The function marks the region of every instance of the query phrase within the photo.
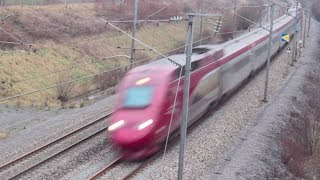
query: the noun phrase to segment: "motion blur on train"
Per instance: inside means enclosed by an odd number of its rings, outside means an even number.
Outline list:
[[[151,156],[153,154],[162,147],[168,135],[180,128],[183,96],[184,76],[184,67],[186,59],[186,54],[176,54],[132,69],[125,76],[120,83],[117,90],[117,98],[115,111],[111,119],[111,124],[108,129],[113,143],[123,154],[123,159],[128,160],[137,160]],[[258,28],[235,39],[218,45],[203,45],[193,48],[191,60],[190,95],[188,121],[188,125],[190,125],[200,118],[209,108],[218,102],[240,85],[251,76],[266,63],[267,59],[268,40],[269,32],[262,28]],[[301,12],[299,12],[296,19],[291,15],[284,15],[274,21],[274,32],[272,42],[271,54],[274,55],[286,44],[280,40],[283,33],[295,35],[297,26],[301,26]],[[288,12],[294,15],[296,10],[293,6]],[[169,61],[171,60],[183,66],[178,66]],[[263,27],[269,29],[268,25]]]

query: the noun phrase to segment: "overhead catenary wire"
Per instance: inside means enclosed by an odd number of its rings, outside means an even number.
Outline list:
[[[79,78],[78,78],[71,80],[56,84],[46,87],[24,93],[0,99],[0,102],[6,101],[17,98],[25,96],[48,90],[54,88],[72,83],[98,75],[105,73],[110,72],[117,69],[123,68],[128,66],[130,65],[126,65],[103,71],[86,76]],[[167,56],[165,54],[172,52],[187,46],[189,44],[185,44],[185,45],[169,51],[163,54],[164,53],[156,53],[159,54],[163,57],[167,58]],[[145,58],[145,59],[134,62],[133,64],[138,63],[149,60],[151,58]],[[214,34],[201,39],[204,40],[215,36]],[[217,33],[220,34],[226,34],[231,32],[227,32],[225,33]],[[194,43],[200,42],[200,40],[196,41]]]
[[[38,76],[34,76],[30,78],[25,79],[15,82],[13,82],[13,84],[17,84],[31,80],[32,80],[48,76],[62,72],[77,68],[83,66],[88,64],[86,63],[90,63],[90,62],[83,62],[85,63],[81,63],[77,65],[71,65],[70,67],[59,70],[45,74],[40,75]],[[97,63],[102,62],[107,59],[106,58],[102,58],[102,60],[95,60],[91,62],[91,63]]]
[[[58,87],[72,83],[85,79],[87,79],[94,76],[109,72],[116,69],[120,68],[121,67],[116,67],[118,68],[115,68],[108,70],[93,74],[79,78],[78,78],[71,80],[56,84],[46,87],[31,91],[24,93],[23,93],[9,97],[8,97],[1,99],[0,98],[0,102],[1,102],[13,99],[24,96],[33,94],[44,91],[54,88]],[[127,65],[125,66],[120,66],[122,67],[126,67]]]
[[[166,57],[169,61],[178,66],[182,66],[180,64],[168,58],[163,54],[152,47],[151,47],[148,45],[144,43],[136,38],[133,37],[124,31],[117,27],[111,23],[110,23],[102,18],[100,18],[100,19],[116,29],[120,31],[126,35],[133,39],[137,42],[148,48],[152,50],[158,54],[164,57],[165,59]]]
[[[89,62],[85,62],[77,65],[72,65],[68,68],[66,68],[56,71],[44,74],[37,76],[32,76],[34,77],[24,79],[17,82],[14,82],[14,84],[16,84],[30,80],[31,80],[47,76],[55,74],[60,72],[64,72],[63,71],[72,69],[85,65],[87,65],[85,64]],[[95,60],[95,62],[101,62],[104,60]],[[100,39],[100,37],[96,38],[99,39]],[[92,40],[92,39],[93,38],[89,39]],[[116,38],[115,36],[114,38]]]
[[[4,41],[0,41],[0,43],[5,44],[19,45],[23,45],[21,43],[17,42]]]
[[[62,106],[46,112],[40,114],[35,116],[18,122],[5,127],[0,129],[0,131],[6,131],[8,128],[16,126],[25,122],[27,122],[38,118],[45,117],[45,115],[50,115],[48,114],[59,110],[69,106],[72,105],[76,104],[88,99],[91,96],[96,96],[112,90],[117,87],[112,87],[110,88],[109,88],[105,90],[99,92],[93,95],[90,95],[86,97],[80,99],[76,101],[74,101],[70,103],[63,105]]]
[[[55,74],[65,71],[70,70],[85,65],[90,62],[85,62],[86,63],[76,65],[75,66],[73,65],[67,68],[66,68],[56,71],[45,74],[39,75],[40,76],[35,76],[25,79],[15,82],[12,84],[16,84],[24,82],[31,80],[40,78]],[[184,46],[181,46],[166,52],[163,54],[169,54],[167,53],[173,52],[182,48],[186,46],[187,45],[182,45]],[[202,40],[205,40],[214,36],[214,34],[207,37],[202,38]],[[147,58],[143,59],[136,62],[141,62],[146,61],[151,58]],[[101,62],[104,60],[96,60],[93,62]],[[224,33],[217,33],[220,34],[227,34],[231,32],[226,32]],[[247,30],[243,30],[241,31],[234,31],[237,32],[243,32]],[[194,42],[195,43],[199,42],[200,40],[199,38],[199,40]],[[121,68],[123,67],[118,67]]]
[[[0,26],[0,30],[4,32],[4,33],[8,35],[17,41],[21,44],[24,44],[22,41],[11,33],[10,33]]]
[[[77,10],[73,11],[69,10],[70,9],[66,10],[65,9],[61,10],[52,10],[37,8],[29,9],[25,9],[21,12],[21,11],[20,7],[19,9],[4,9],[7,11],[12,11],[17,10],[21,13],[25,13],[23,14],[30,15],[39,15],[41,13],[46,12],[44,13],[51,12],[64,13],[66,12],[71,13],[69,12],[74,13],[79,12],[88,11],[92,12],[92,9]],[[169,14],[162,15],[165,16],[175,15],[182,16],[186,14],[180,13],[182,14],[175,13],[171,13]],[[125,19],[132,18],[128,16],[129,17],[123,17],[117,20],[117,21],[121,21]],[[33,11],[37,13],[28,13],[28,11]],[[158,11],[161,11],[166,8],[162,8]],[[155,14],[157,14],[156,12]]]
[[[175,114],[177,100],[178,94],[180,88],[180,84],[182,75],[183,68],[180,69],[180,70],[177,87],[176,89],[175,96],[173,104],[171,116],[169,125],[166,139],[164,151],[163,155],[163,159],[162,159],[163,161],[166,155],[166,152],[169,140],[171,129],[172,123],[174,116],[174,112]]]
[[[29,119],[24,120],[6,127],[5,128],[1,128],[0,130],[3,131],[9,128],[25,122],[30,121],[37,118],[44,117],[44,116],[49,114],[50,113],[61,109],[65,107],[69,106],[73,104],[75,104],[87,99],[89,97],[85,97],[77,101],[64,105],[63,106],[52,110],[48,112],[46,112],[36,116]],[[93,95],[103,94],[101,93],[103,93],[113,89],[117,87],[118,86],[115,86],[103,91],[101,91]],[[185,45],[180,47],[173,50],[166,52],[168,53],[184,47],[188,45],[187,44]],[[211,35],[201,39],[203,40],[211,37],[216,35]],[[178,77],[178,81],[180,81],[182,76],[181,74],[179,79]],[[212,64],[218,62],[214,62],[207,65],[207,66]],[[200,41],[200,40],[193,42],[196,43]],[[183,67],[182,69],[181,67],[181,73],[182,71]],[[231,33],[229,32],[228,32],[226,33]],[[224,34],[222,33],[221,33],[219,34]],[[137,61],[136,63],[138,63]],[[92,94],[91,96],[93,96]]]
[[[56,25],[54,24],[52,25],[57,27],[57,29],[51,29],[53,28],[48,29],[38,30],[32,30],[28,29],[15,31],[16,34],[16,32],[21,33],[25,33],[42,32],[55,32],[60,31],[66,29],[76,29],[84,26],[63,27],[60,26],[62,25]],[[152,23],[157,22],[169,22],[173,20],[167,19],[152,19],[148,20],[142,19],[137,21],[140,22],[148,22]],[[128,20],[124,21],[116,20],[112,20],[108,22],[117,23],[131,23],[134,21]],[[103,24],[102,22],[101,26]]]
[[[183,47],[185,47],[184,45]],[[204,39],[205,39],[205,38],[204,37]]]
[[[170,20],[166,19],[152,20],[148,20],[148,19],[157,14],[167,7],[168,6],[165,6],[154,13],[150,15],[144,19],[143,20],[139,20],[139,24],[141,22],[147,21],[145,22],[170,22]],[[69,27],[64,27],[61,29],[59,25],[54,25],[60,28],[56,30],[57,31],[50,29],[52,30],[26,30],[28,31],[24,30],[20,30],[20,33],[24,33],[39,32],[54,32],[61,31],[63,29],[72,29]],[[69,37],[71,36],[67,34],[63,34],[65,35]],[[124,22],[132,22],[130,21],[122,21]],[[96,20],[94,21],[101,22],[97,20]],[[117,22],[117,21],[113,21],[113,22]],[[75,28],[77,27],[73,27],[71,28]],[[176,12],[175,15],[177,15]],[[169,15],[167,14],[166,14],[167,16]],[[122,22],[120,21],[118,21],[118,22]],[[80,27],[82,26],[77,26]],[[8,16],[10,16],[9,14]],[[31,45],[30,43],[29,45]]]
[[[157,14],[163,10],[167,8],[167,6],[164,7],[152,14],[147,17],[143,20],[138,21],[140,20],[138,20],[137,24],[141,24],[139,23],[144,22],[146,21],[153,16]]]
[[[59,29],[53,30],[55,29],[41,30],[20,30],[14,32],[20,34],[28,33],[45,32],[58,32],[65,29],[72,30],[70,29],[75,29],[83,26],[73,26],[72,28],[68,27],[64,27]],[[6,44],[10,44],[23,45],[22,43],[17,43],[4,41],[0,41],[0,43]],[[159,22],[159,20],[141,20],[139,21],[152,22]],[[102,37],[98,37],[96,38],[88,38],[84,40],[94,40],[99,39]],[[160,22],[168,22],[171,20],[167,19],[162,19],[164,20],[160,20]],[[68,34],[63,34],[63,36],[67,36],[68,38],[72,38],[72,36]],[[64,41],[63,44],[65,44],[69,43],[69,41]],[[26,45],[35,45],[33,44],[23,44]],[[121,21],[124,22],[131,22],[129,21]],[[103,33],[99,33],[100,36]],[[118,21],[114,21],[112,22],[116,22]],[[59,27],[58,25],[55,26]]]

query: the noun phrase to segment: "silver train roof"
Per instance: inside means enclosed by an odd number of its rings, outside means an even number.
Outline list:
[[[225,55],[228,55],[238,50],[239,48],[247,46],[247,45],[252,43],[257,40],[257,39],[269,34],[269,32],[264,29],[260,28],[259,28],[249,32],[245,33],[241,36],[230,41],[221,44],[205,45],[197,46],[193,48],[193,53],[191,57],[191,62],[197,61],[207,56],[207,53],[211,53],[216,52],[222,49],[225,51]],[[186,64],[186,54],[175,54],[177,55],[172,55],[149,63],[141,66],[138,66],[142,68],[149,67],[153,67],[158,66],[171,68],[175,68],[179,67],[170,61],[173,61],[183,66]],[[291,14],[295,9],[296,8],[290,8],[288,11],[290,15],[284,15],[277,19],[274,23],[274,29],[276,29],[280,27],[286,23],[293,18]],[[207,49],[208,52],[204,53],[197,53],[197,52],[202,49]],[[263,27],[267,29],[269,28],[269,24],[268,24],[263,26]]]
[[[172,61],[173,61],[183,66],[186,64],[186,54],[175,54],[177,55],[172,55],[165,58],[164,58],[154,61],[142,66],[143,67],[161,66],[165,66],[177,68],[178,66],[171,62]],[[191,57],[191,62],[197,61],[205,57],[207,53],[213,53],[222,49],[223,49],[223,46],[219,45],[200,45],[202,46],[197,46],[193,48],[193,53]],[[201,52],[202,50],[207,51],[204,53],[199,53],[199,51]]]

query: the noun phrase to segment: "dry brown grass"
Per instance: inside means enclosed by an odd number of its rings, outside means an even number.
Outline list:
[[[16,46],[10,49],[0,50],[1,57],[0,66],[0,80],[3,80],[12,82],[9,93],[0,95],[0,98],[6,96],[19,94],[50,86],[56,84],[56,80],[59,72],[65,71],[69,71],[75,79],[113,68],[116,60],[122,65],[128,65],[129,59],[123,58],[102,60],[102,58],[117,55],[125,55],[130,56],[130,50],[126,49],[131,47],[131,39],[124,35],[104,27],[104,23],[97,21],[92,22],[91,20],[96,19],[94,4],[70,4],[66,10],[64,5],[36,6],[10,7],[3,11],[3,14],[12,14],[4,23],[7,29],[25,42],[34,44],[34,51],[30,51],[24,47]],[[186,22],[180,23],[167,23],[151,24],[149,23],[139,27],[137,35],[138,39],[153,47],[159,51],[165,53],[183,44],[186,38]],[[4,103],[25,106],[59,106],[60,104],[56,97],[56,90],[54,88],[20,98]],[[75,83],[75,97],[79,97],[85,93],[92,91],[98,88],[95,84],[85,84],[91,82],[93,78],[80,80]],[[154,52],[147,50],[138,50],[137,55],[137,60],[146,59],[153,60],[160,56]],[[212,27],[205,25],[205,36],[212,34]],[[195,39],[199,38],[199,22],[198,20],[195,29]],[[40,78],[30,79],[31,78],[44,75],[49,73],[51,74]],[[141,49],[145,48],[137,43],[137,48]],[[19,51],[25,49],[29,54]],[[144,61],[138,64],[144,63],[149,61]],[[23,81],[27,79],[31,80]]]
[[[76,78],[95,73],[112,68],[116,59],[109,59],[103,60],[102,58],[120,54],[129,56],[131,52],[126,49],[120,49],[131,47],[131,39],[122,34],[111,32],[106,32],[101,34],[82,37],[75,37],[66,42],[62,43],[50,40],[42,41],[36,44],[37,52],[28,54],[12,50],[1,50],[0,75],[1,79],[11,79],[14,85],[10,91],[11,95],[28,92],[55,84],[57,73],[26,81],[20,82],[26,79],[47,74],[53,72],[59,71],[76,66],[70,70]],[[180,24],[161,24],[160,27],[153,25],[146,25],[137,33],[137,37],[162,52],[166,52],[176,47],[176,41],[183,41],[186,35],[184,25]],[[43,106],[44,102],[48,102],[49,106],[57,106],[60,104],[56,97],[54,90],[48,90],[33,95],[29,95],[6,103],[13,104],[18,104],[27,106],[31,105],[36,106]],[[138,52],[140,59],[148,58],[156,58],[158,54],[148,50]],[[123,58],[117,58],[122,66],[129,64],[129,59]],[[138,44],[136,48],[146,48]],[[94,90],[95,86],[90,86],[89,90]],[[117,48],[119,45],[121,48]]]

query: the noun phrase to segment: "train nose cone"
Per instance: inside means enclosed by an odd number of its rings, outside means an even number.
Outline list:
[[[120,128],[115,131],[113,131],[111,136],[114,143],[123,148],[125,148],[136,149],[144,146],[150,144],[150,141],[152,141],[154,133],[155,124],[153,119],[148,119],[150,120],[132,122],[128,122],[128,121],[123,123],[124,125]]]
[[[135,128],[123,128],[112,134],[112,140],[115,144],[124,149],[138,149],[142,147],[147,146],[152,140],[153,135],[152,130],[151,128],[140,130],[139,130]]]

